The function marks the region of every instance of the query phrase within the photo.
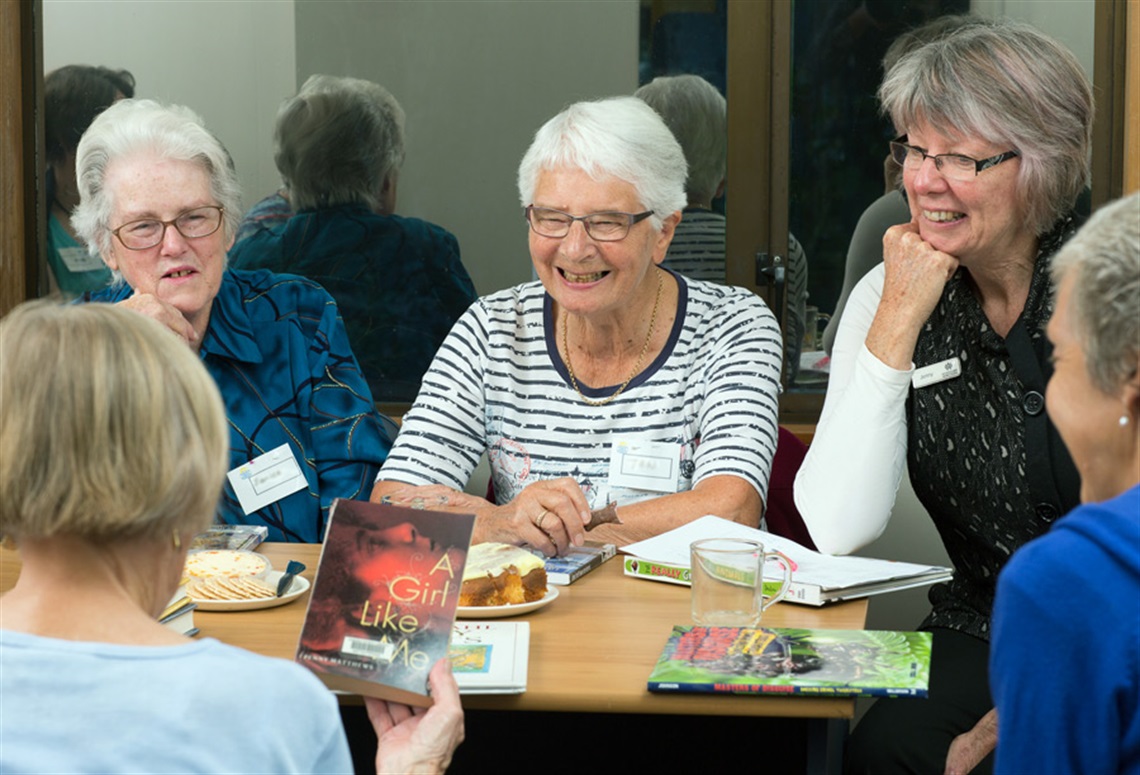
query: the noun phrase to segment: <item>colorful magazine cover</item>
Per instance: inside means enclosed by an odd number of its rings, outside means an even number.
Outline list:
[[[926,632],[677,626],[676,625],[649,679],[648,689],[657,692],[788,694],[823,696],[927,696],[932,636]]]

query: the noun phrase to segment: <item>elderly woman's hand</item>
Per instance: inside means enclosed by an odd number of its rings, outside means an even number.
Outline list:
[[[887,365],[904,371],[909,368],[920,329],[936,306],[946,284],[958,267],[958,259],[936,249],[920,237],[918,225],[913,221],[889,228],[883,238],[885,277],[880,303],[866,342],[868,349]]]
[[[172,331],[190,345],[196,347],[199,339],[198,334],[178,309],[154,295],[147,293],[136,293],[124,301],[118,302],[118,306],[137,312],[153,319]]]
[[[378,739],[376,769],[377,773],[443,773],[450,763],[455,750],[464,738],[464,717],[457,686],[447,659],[439,659],[429,674],[429,683],[434,703],[430,709],[414,708],[373,698],[365,698],[365,705]]]
[[[564,554],[571,546],[581,546],[585,539],[585,526],[590,520],[590,507],[579,485],[573,478],[566,477],[557,479],[537,481],[527,486],[510,502],[492,509],[487,519],[477,526],[483,541],[499,541],[507,543],[524,543],[538,549],[548,556]]]
[[[585,539],[583,526],[590,521],[590,507],[575,479],[567,478],[544,480],[530,484],[511,502],[498,506],[482,498],[442,485],[404,485],[388,481],[378,481],[370,500],[406,507],[476,514],[477,518],[472,543],[493,542],[530,545],[549,556],[563,554],[572,546],[581,546]]]

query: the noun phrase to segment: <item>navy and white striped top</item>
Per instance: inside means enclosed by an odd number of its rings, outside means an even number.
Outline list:
[[[378,478],[419,485],[436,483],[462,489],[483,453],[488,453],[498,503],[510,502],[528,483],[570,475],[580,483],[593,509],[611,500],[627,505],[662,493],[609,486],[610,449],[617,440],[678,444],[681,465],[676,491],[686,491],[702,479],[719,474],[743,477],[765,498],[776,443],[781,339],[777,322],[762,300],[744,289],[684,279],[674,274],[680,290],[674,327],[662,352],[614,401],[603,406],[587,406],[573,389],[554,338],[551,300],[539,282],[531,282],[484,297],[471,306],[452,329],[423,380],[421,391]],[[597,399],[613,394],[617,387],[581,388],[586,395]]]

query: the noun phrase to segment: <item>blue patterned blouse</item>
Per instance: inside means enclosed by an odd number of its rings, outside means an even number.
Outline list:
[[[295,276],[259,271],[226,270],[200,350],[203,363],[216,381],[225,404],[231,432],[230,469],[234,468],[284,444],[289,444],[309,486],[246,516],[227,480],[219,506],[219,520],[228,523],[265,524],[269,529],[269,541],[318,542],[323,538],[329,507],[334,498],[367,499],[380,464],[385,460],[392,441],[354,357],[334,300],[317,283]],[[119,302],[134,293],[126,283],[85,295],[84,301]]]

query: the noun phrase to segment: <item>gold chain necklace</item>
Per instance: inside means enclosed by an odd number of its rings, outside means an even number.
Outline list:
[[[563,314],[563,349],[565,353],[565,361],[570,380],[573,387],[583,401],[590,406],[602,406],[610,403],[620,395],[639,372],[653,335],[660,302],[663,283],[659,271],[654,305],[652,310],[648,333],[635,365],[629,375],[616,391],[608,397],[597,400],[586,397],[582,392],[575,375],[571,360],[568,342],[568,315]]]

